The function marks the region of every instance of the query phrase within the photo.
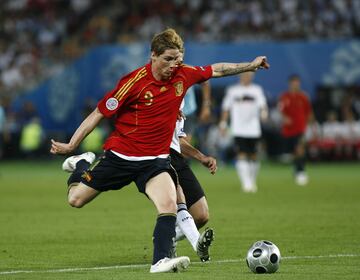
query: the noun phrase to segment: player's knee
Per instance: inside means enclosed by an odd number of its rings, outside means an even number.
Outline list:
[[[207,209],[208,208],[199,208],[201,209],[196,209],[196,211],[191,211],[193,212],[192,215],[195,223],[198,228],[200,228],[204,226],[209,220],[209,213]]]
[[[162,213],[176,213],[177,211],[177,205],[176,201],[170,200],[166,200],[168,201],[162,201],[160,205],[158,205],[159,212]]]
[[[197,225],[198,228],[200,228],[204,226],[209,220],[209,215],[208,211],[201,211],[201,213],[200,213],[195,217],[193,217],[196,225]]]
[[[75,208],[82,208],[85,204],[83,200],[76,196],[70,196],[69,195],[68,200],[69,205]]]

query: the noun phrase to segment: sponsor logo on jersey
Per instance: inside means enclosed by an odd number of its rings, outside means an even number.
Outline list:
[[[109,98],[106,102],[106,108],[111,111],[115,110],[116,108],[117,110],[118,104],[119,104],[117,99],[113,97]]]
[[[174,83],[175,90],[175,94],[176,96],[180,96],[182,95],[184,90],[183,83],[184,82],[181,81]]]
[[[235,102],[254,102],[255,100],[255,98],[253,96],[245,95],[244,96],[236,98],[235,97]]]
[[[167,90],[168,89],[164,86],[160,88],[160,92],[163,92]]]

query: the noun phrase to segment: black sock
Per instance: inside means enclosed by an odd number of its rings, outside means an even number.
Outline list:
[[[88,169],[90,165],[90,163],[83,159],[78,162],[77,162],[75,170],[73,172],[69,178],[67,184],[68,182],[68,186],[69,186],[74,183],[79,183],[81,180],[81,175],[82,175],[84,171]]]
[[[170,250],[174,240],[175,236],[175,231],[176,215],[170,213],[168,214],[161,214],[158,216],[156,224],[154,229],[153,238],[154,249],[153,256],[153,260],[152,264],[156,263],[160,260],[166,257],[170,257]]]
[[[305,158],[303,157],[297,157],[299,158],[295,158],[294,161],[295,174],[300,172],[304,172],[305,170]]]

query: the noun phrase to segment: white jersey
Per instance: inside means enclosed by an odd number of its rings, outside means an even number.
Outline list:
[[[172,140],[170,147],[171,148],[175,150],[179,153],[181,153],[181,151],[179,139],[181,137],[186,137],[186,133],[184,131],[184,120],[182,117],[182,119],[177,121]],[[180,108],[180,110],[182,110],[184,106],[184,101],[182,101]]]
[[[261,86],[253,84],[246,86],[238,84],[227,88],[225,97],[222,104],[222,111],[229,111],[230,115],[231,131],[234,136],[242,137],[257,138],[261,136],[260,115],[261,109],[267,107],[266,100]]]

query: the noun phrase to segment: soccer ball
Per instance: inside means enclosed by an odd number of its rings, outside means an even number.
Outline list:
[[[273,273],[277,271],[279,267],[280,260],[281,258],[280,251],[276,245],[272,242],[263,240],[264,241],[258,241],[253,244],[248,251],[246,259],[246,262],[251,271],[255,273]]]

